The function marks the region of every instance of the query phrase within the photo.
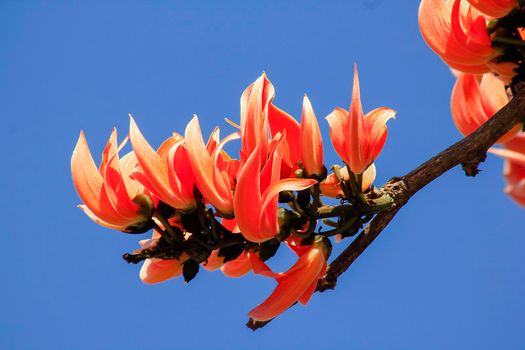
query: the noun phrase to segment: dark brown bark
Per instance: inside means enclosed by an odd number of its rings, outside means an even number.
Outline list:
[[[395,201],[392,207],[378,214],[370,223],[329,266],[326,273],[318,283],[317,291],[324,291],[335,288],[338,277],[342,275],[361,254],[366,250],[413,195],[450,169],[461,164],[467,176],[475,176],[478,172],[478,164],[485,160],[487,150],[499,139],[515,125],[525,118],[525,82],[515,86],[515,94],[512,100],[489,120],[473,133],[438,154],[404,176],[392,178],[382,187],[382,191],[391,195]],[[253,330],[263,327],[270,322],[255,322],[251,319],[246,325]]]

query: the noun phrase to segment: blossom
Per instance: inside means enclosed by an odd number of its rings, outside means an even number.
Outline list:
[[[195,116],[186,127],[185,135],[189,156],[189,161],[195,177],[195,182],[206,201],[213,205],[222,215],[229,217],[233,215],[233,196],[232,192],[233,178],[237,169],[230,169],[227,162],[225,163],[223,158],[225,153],[222,151],[223,147],[227,142],[239,138],[239,133],[233,133],[220,142],[218,142],[218,129],[213,134],[208,143],[208,148],[205,146],[197,116]],[[214,134],[217,138],[217,140],[212,139]]]
[[[299,245],[294,248],[294,243],[289,243],[289,246],[298,253],[299,257],[295,264],[288,270],[283,273],[274,273],[263,264],[257,266],[258,272],[267,276],[275,278],[278,284],[277,286],[268,298],[252,310],[248,314],[254,321],[267,321],[279,315],[295,303],[298,302],[304,305],[308,302],[316,287],[319,279],[324,273],[326,269],[326,263],[329,253],[329,249],[322,240],[318,240],[309,247],[302,247]]]
[[[516,0],[467,0],[471,5],[488,16],[496,18],[500,18],[505,16],[509,13],[518,5]]]
[[[504,84],[492,74],[485,74],[481,77],[469,74],[460,73],[453,90],[451,98],[451,111],[454,122],[459,131],[465,136],[469,135],[489,119],[509,101]],[[504,142],[515,136],[521,127],[518,124],[510,131],[501,138],[498,142]]]
[[[183,144],[183,137],[177,134],[165,141],[156,153],[141,133],[132,116],[130,114],[130,139],[134,150],[140,164],[141,170],[133,173],[133,177],[139,181],[160,200],[174,208],[188,211],[195,207],[196,203],[193,194],[194,177],[190,167],[186,165],[189,163],[188,152]]]
[[[319,127],[313,108],[307,96],[305,94],[303,101],[302,115],[300,140],[301,152],[301,159],[307,175],[320,175],[323,167],[323,149],[321,133]]]
[[[418,17],[421,34],[431,49],[447,63],[450,67],[467,73],[476,74],[486,73],[490,70],[486,64],[500,54],[499,50],[491,46],[492,42],[487,30],[487,18],[472,6],[460,0],[421,0]]]
[[[499,148],[492,148],[488,151],[502,157],[505,159],[503,174],[507,184],[504,190],[516,203],[525,208],[525,134],[520,134],[504,144],[505,149]]]
[[[278,193],[285,190],[294,191],[304,190],[318,182],[312,179],[296,179],[290,178],[280,179],[283,146],[285,141],[285,135],[277,135],[274,141],[273,148],[267,160],[263,153],[263,147],[260,143],[252,153],[240,171],[238,177],[234,200],[235,217],[240,230],[245,238],[252,242],[261,243],[274,237],[279,232],[278,215]]]
[[[139,183],[132,180],[129,176],[136,166],[137,161],[133,152],[129,153],[120,159],[118,155],[117,138],[117,133],[114,128],[103,152],[102,159],[99,169],[95,165],[83,131],[80,132],[79,138],[71,158],[71,169],[73,182],[79,196],[84,204],[79,206],[94,222],[106,227],[127,232],[138,232],[150,228],[153,205],[150,199],[144,193],[144,187]]]
[[[356,174],[362,174],[372,163],[377,157],[381,151],[386,141],[387,133],[386,122],[390,119],[395,117],[395,111],[384,107],[378,108],[364,115],[360,99],[360,90],[357,69],[354,65],[354,76],[352,100],[349,112],[341,108],[336,108],[331,114],[326,117],[329,124],[331,141],[337,153],[349,167],[352,172]]]
[[[344,195],[340,185],[339,181],[334,173],[330,173],[325,180],[320,183],[320,189],[322,194],[329,197],[335,198]],[[363,174],[362,179],[362,184],[361,189],[363,193],[370,188],[374,181],[376,176],[376,168],[374,164],[373,164],[367,168]],[[347,181],[350,179],[347,167],[344,167],[340,169],[341,176],[343,180]]]

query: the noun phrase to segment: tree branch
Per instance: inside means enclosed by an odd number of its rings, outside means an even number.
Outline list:
[[[441,152],[402,177],[395,177],[390,180],[382,187],[382,191],[391,195],[394,200],[393,205],[388,209],[378,214],[370,223],[352,242],[329,266],[326,273],[319,282],[316,291],[322,292],[335,288],[337,280],[351,265],[372,243],[413,195],[452,168],[461,164],[467,176],[475,176],[478,172],[478,164],[485,160],[487,150],[515,125],[523,120],[525,116],[525,82],[515,86],[515,93],[513,99],[490,119],[473,133]],[[261,322],[250,320],[246,325],[253,330],[263,327],[271,321]]]

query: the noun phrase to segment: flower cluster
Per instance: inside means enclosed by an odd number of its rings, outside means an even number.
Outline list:
[[[423,37],[432,50],[451,68],[464,73],[475,74],[481,74],[492,72],[500,77],[503,81],[508,82],[517,74],[523,74],[523,70],[518,70],[523,57],[519,49],[525,24],[523,5],[517,0],[422,0],[419,9],[419,25]]]
[[[466,137],[495,115],[497,111],[507,104],[512,97],[513,88],[516,84],[525,80],[525,11],[524,2],[519,0],[422,0],[419,9],[419,24],[423,37],[432,50],[452,69],[457,78],[451,97],[451,114],[456,127]],[[525,206],[525,188],[521,184],[525,179],[525,172],[520,168],[525,150],[523,133],[520,133],[521,125],[517,125],[497,141],[505,148],[492,150],[492,152],[506,158],[504,176],[508,183],[505,191],[520,205]]]
[[[337,108],[325,118],[329,122],[331,142],[345,166],[333,166],[330,175],[323,163],[323,143],[315,112],[307,96],[303,100],[301,123],[273,104],[275,89],[264,73],[242,93],[238,130],[221,139],[218,127],[214,130],[205,143],[197,115],[189,122],[183,134],[174,133],[155,150],[144,137],[134,118],[130,116],[129,136],[118,145],[116,130],[112,133],[103,152],[100,167],[95,164],[82,131],[71,160],[73,182],[83,204],[79,206],[92,220],[101,225],[128,233],[142,233],[152,230],[152,238],[140,241],[141,248],[123,257],[130,263],[144,262],[140,272],[140,279],[146,283],[158,283],[182,275],[187,283],[196,276],[201,266],[208,270],[221,269],[226,276],[239,277],[251,271],[276,280],[277,286],[268,298],[248,314],[255,321],[269,320],[297,302],[307,304],[326,268],[331,249],[330,236],[342,238],[353,235],[377,213],[391,205],[391,199],[372,186],[376,169],[373,163],[385,144],[387,133],[386,122],[396,114],[392,109],[378,108],[364,115],[361,104],[358,75],[355,69],[352,101],[349,110]],[[298,255],[297,261],[286,272],[276,273],[264,262],[275,255],[282,243]],[[240,139],[239,157],[233,157],[224,150],[225,144]],[[133,150],[123,157],[119,155],[129,139]],[[339,205],[329,205],[322,202],[328,197],[339,198]]]

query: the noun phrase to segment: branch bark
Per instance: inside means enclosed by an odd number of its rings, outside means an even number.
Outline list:
[[[370,223],[352,242],[329,266],[326,273],[319,282],[316,291],[323,292],[330,289],[334,289],[338,279],[365,250],[369,247],[412,196],[420,190],[452,168],[461,164],[467,176],[475,176],[478,172],[478,165],[485,160],[487,150],[499,139],[525,117],[525,82],[515,86],[515,93],[513,99],[490,119],[473,133],[444,150],[404,176],[392,178],[382,187],[382,191],[391,195],[394,200],[392,207],[378,214]],[[271,321],[257,322],[250,320],[246,325],[253,330],[263,327]]]

